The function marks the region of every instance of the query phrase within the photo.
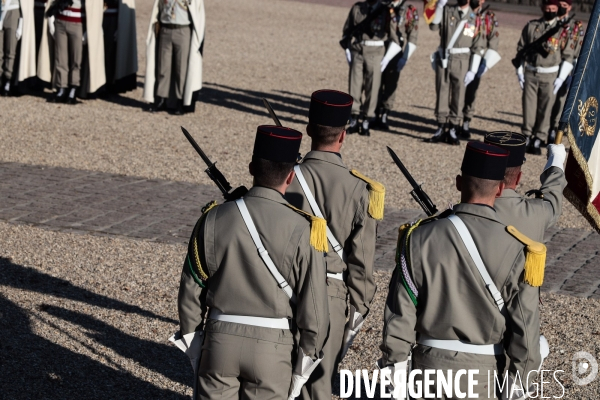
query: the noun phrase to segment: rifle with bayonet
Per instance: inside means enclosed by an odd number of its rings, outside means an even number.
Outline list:
[[[281,122],[279,120],[270,104],[266,98],[262,98],[264,104],[267,109],[269,114],[277,126],[282,126]]]
[[[413,189],[410,193],[414,199],[422,208],[428,216],[432,216],[436,214],[438,210],[429,197],[422,188],[414,179],[403,164],[400,159],[392,149],[388,146],[386,146],[389,153],[395,163],[399,168],[405,177],[413,188]]]
[[[510,60],[515,68],[519,68],[524,62],[529,54],[532,53],[537,52],[541,50],[543,55],[548,53],[543,47],[543,43],[560,31],[563,28],[570,23],[575,16],[573,13],[569,18],[560,22],[541,36],[541,37],[534,41],[526,45],[519,51],[517,53],[514,59]]]
[[[231,201],[236,200],[244,196],[249,190],[244,186],[240,186],[235,189],[233,189],[228,181],[216,166],[216,162],[214,163],[209,159],[188,131],[183,127],[181,127],[182,132],[208,167],[205,171],[209,177],[217,186],[221,191],[226,201]]]
[[[367,16],[366,18],[357,24],[343,31],[343,36],[339,43],[344,50],[350,48],[351,46],[352,37],[357,37],[363,32],[364,32],[374,19],[380,16],[384,12],[392,7],[395,8],[401,8],[407,0],[402,1],[399,6],[394,6],[395,1],[386,1],[379,1]]]

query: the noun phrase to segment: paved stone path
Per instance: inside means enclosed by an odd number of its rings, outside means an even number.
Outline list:
[[[186,243],[202,207],[211,200],[221,201],[222,197],[216,187],[180,182],[148,179],[64,168],[32,166],[16,163],[0,163],[0,219],[11,223],[30,224],[41,228],[65,232],[101,235],[116,235],[139,239],[170,243]],[[554,228],[545,233],[548,249],[546,275],[542,290],[582,297],[600,298],[600,235],[588,230]],[[403,210],[388,208],[383,222],[379,224],[375,268],[385,270],[393,269],[398,226],[422,215],[421,210]]]

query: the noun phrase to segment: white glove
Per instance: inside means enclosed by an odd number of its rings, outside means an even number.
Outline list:
[[[178,331],[169,338],[169,341],[173,343],[182,351],[187,355],[190,360],[193,370],[196,375],[198,369],[198,365],[200,358],[202,350],[202,346],[204,338],[204,331],[199,331],[193,332],[182,336],[180,331]]]
[[[475,77],[475,73],[469,70],[465,76],[464,81],[465,86],[469,85],[474,79]]]
[[[436,7],[438,8],[442,8],[447,4],[448,0],[438,0]]]
[[[554,82],[554,87],[553,94],[557,94],[557,93],[560,89],[564,82],[564,80],[559,77],[557,77]]]
[[[408,360],[403,362],[395,363],[393,367],[389,367],[381,368],[382,359],[381,359],[376,362],[376,366],[379,368],[382,381],[383,383],[383,375],[387,376],[387,380],[390,381],[393,390],[392,393],[392,398],[396,400],[407,399]],[[403,382],[399,382],[401,383],[399,387],[395,386],[394,376],[395,376],[397,371],[401,371],[402,370],[406,371]],[[402,378],[399,374],[399,379],[403,379]]]
[[[519,84],[522,90],[524,89],[525,78],[524,75],[523,71],[523,67],[522,66],[517,69],[517,73]]]
[[[311,356],[306,356],[301,347],[300,349],[297,362],[293,372],[292,379],[289,392],[288,400],[292,400],[299,396],[302,388],[309,378],[311,374],[314,370],[320,363],[322,361],[322,357],[316,360],[312,360]]]
[[[487,69],[491,68],[497,64],[501,59],[501,58],[500,54],[496,51],[492,49],[487,49],[485,53],[484,58],[486,62],[486,66],[489,68]]]
[[[352,55],[350,49],[345,49],[345,53],[348,64],[350,65],[352,61]]]
[[[446,5],[448,0],[438,0],[435,13],[431,24],[433,25],[437,25],[441,23],[443,16],[443,9],[445,5]]]
[[[55,18],[56,17],[52,16],[48,18],[48,30],[51,36],[54,37],[55,31]]]
[[[83,45],[86,45],[87,43],[87,32],[84,32],[82,37],[82,41]]]
[[[392,41],[393,42],[390,42],[387,50],[380,64],[381,68],[381,72],[383,72],[389,63],[396,55],[400,53],[401,49],[401,47],[396,43]]]
[[[21,39],[23,31],[23,18],[19,18],[18,26],[16,32],[16,38],[18,42]]]
[[[354,306],[350,306],[350,310],[349,314],[351,317],[347,322],[345,327],[344,338],[342,348],[341,356],[340,360],[344,358],[349,348],[352,344],[356,336],[362,327],[364,323],[364,319],[362,315],[358,312],[356,310]]]
[[[547,146],[548,152],[548,159],[543,171],[545,171],[551,167],[557,167],[564,171],[564,163],[567,155],[566,150],[563,144],[550,144]]]

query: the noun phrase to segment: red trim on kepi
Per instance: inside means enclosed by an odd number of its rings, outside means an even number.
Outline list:
[[[353,100],[352,96],[340,91],[325,89],[313,92],[311,96],[311,101],[309,111],[309,123],[333,127],[341,127],[346,125],[350,117]]]
[[[254,145],[253,156],[271,161],[280,162],[287,162],[292,163],[296,161],[298,156],[302,137],[300,132],[290,128],[268,125],[258,126]]]
[[[503,180],[509,157],[509,151],[494,145],[472,141],[467,144],[461,168],[463,175],[467,175],[478,178],[500,181]]]

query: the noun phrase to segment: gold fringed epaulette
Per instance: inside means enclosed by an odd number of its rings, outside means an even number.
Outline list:
[[[323,252],[328,252],[327,225],[326,220],[322,218],[313,215],[295,207],[290,204],[286,204],[289,208],[308,219],[311,224],[310,240],[310,244],[315,250]]]
[[[372,180],[355,170],[350,170],[351,174],[367,183],[369,192],[369,205],[368,212],[371,217],[377,220],[382,220],[384,215],[385,187],[380,183],[376,181]]]
[[[209,277],[202,267],[200,259],[198,241],[199,229],[203,220],[209,211],[217,206],[217,201],[211,201],[202,208],[202,214],[195,226],[188,247],[187,261],[191,274],[198,285],[204,288],[205,284]]]
[[[524,281],[530,285],[536,287],[542,286],[544,277],[544,272],[546,257],[546,246],[542,243],[534,241],[518,231],[514,226],[507,226],[506,228],[507,232],[517,239],[517,240],[525,245],[527,252],[525,264],[525,272]]]

